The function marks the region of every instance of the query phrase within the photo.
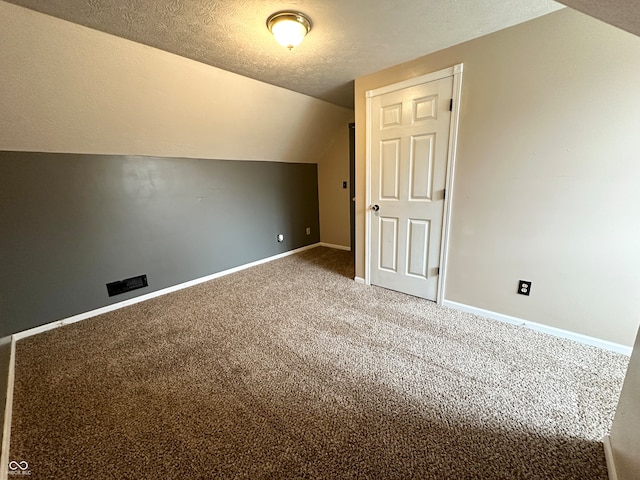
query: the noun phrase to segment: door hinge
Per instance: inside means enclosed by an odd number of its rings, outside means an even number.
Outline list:
[[[446,198],[446,189],[447,188],[443,189],[443,200],[447,199]]]
[[[452,111],[453,109],[453,99],[450,99],[449,111]]]
[[[440,273],[440,267],[436,267],[435,272],[435,273],[437,277]]]

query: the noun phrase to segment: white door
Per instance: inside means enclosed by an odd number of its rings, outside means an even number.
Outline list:
[[[375,96],[370,99],[369,107],[370,197],[369,228],[370,250],[369,259],[370,283],[435,301],[437,297],[442,238],[450,129],[452,117],[451,107],[453,103],[454,76],[447,77]]]

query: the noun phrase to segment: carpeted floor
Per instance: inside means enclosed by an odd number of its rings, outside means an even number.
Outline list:
[[[422,300],[353,282],[350,253],[318,248],[18,342],[10,458],[28,462],[32,479],[541,479],[607,479],[602,440],[610,425],[629,358],[449,309]]]

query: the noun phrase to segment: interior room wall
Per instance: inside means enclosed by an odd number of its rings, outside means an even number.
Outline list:
[[[618,480],[636,480],[640,471],[640,452],[638,448],[640,444],[640,333],[639,330],[631,357],[610,435],[610,441]]]
[[[0,192],[0,224],[5,228],[0,238],[0,251],[9,253],[1,258],[0,290],[2,297],[0,304],[0,337],[210,275],[318,242],[319,238],[317,165],[304,163],[210,160],[198,159],[76,154],[61,154],[0,151],[0,177],[6,182]],[[105,284],[146,274],[149,286],[110,298]],[[278,233],[284,235],[283,242],[277,242]]]
[[[348,122],[340,127],[331,144],[318,163],[318,173],[320,208],[319,214],[320,218],[321,241],[330,244],[350,248],[350,207],[349,184],[350,180],[349,161],[349,131]],[[347,187],[343,189],[343,182],[347,181]]]
[[[365,92],[380,87],[464,62],[464,71],[447,279],[445,295],[448,300],[625,345],[631,347],[640,319],[640,275],[640,258],[637,247],[640,229],[636,208],[640,205],[640,162],[636,159],[640,146],[640,98],[636,86],[640,78],[640,38],[570,9],[565,9],[537,19],[356,80],[357,224],[356,276],[364,277],[365,164]],[[533,281],[530,297],[515,294],[519,279]]]

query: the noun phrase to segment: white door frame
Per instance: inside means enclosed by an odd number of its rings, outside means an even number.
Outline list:
[[[365,249],[365,283],[370,286],[371,268],[370,264],[371,256],[371,218],[372,212],[370,208],[371,202],[371,158],[372,118],[371,103],[373,97],[453,76],[453,107],[451,119],[447,161],[446,186],[446,193],[443,216],[440,259],[440,270],[438,280],[437,305],[443,303],[446,280],[448,253],[448,244],[450,232],[450,222],[453,192],[456,153],[462,81],[463,64],[458,64],[452,67],[366,92],[366,178]]]

